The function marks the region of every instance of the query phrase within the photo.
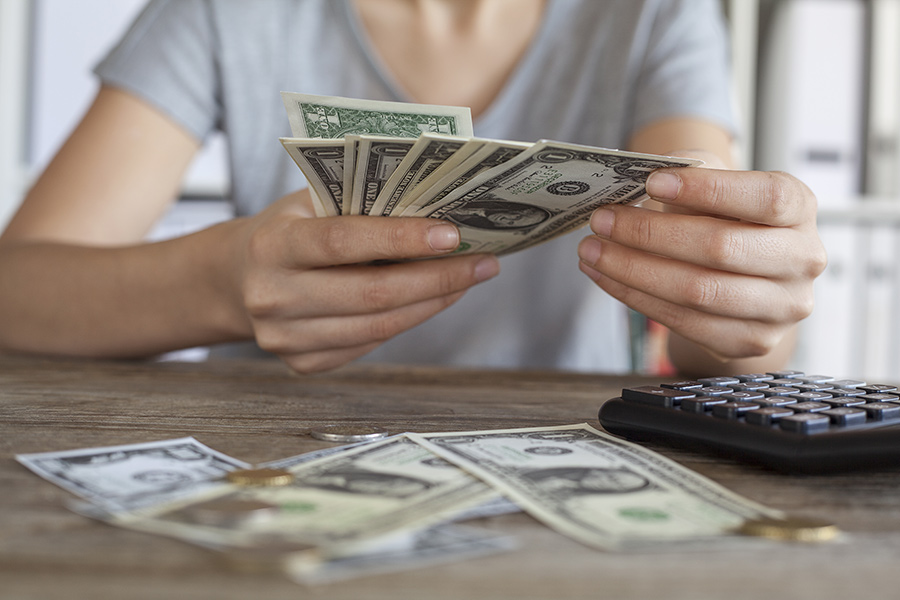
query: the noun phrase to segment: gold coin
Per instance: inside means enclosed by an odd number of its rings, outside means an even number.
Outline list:
[[[805,542],[822,542],[834,539],[840,531],[835,525],[824,520],[800,517],[787,517],[782,519],[769,517],[762,517],[758,519],[751,519],[744,522],[737,530],[739,534],[778,540]]]
[[[313,438],[325,441],[345,443],[371,441],[384,438],[388,435],[387,431],[381,428],[372,426],[348,425],[331,425],[317,428],[311,431],[310,434]]]
[[[280,469],[262,468],[257,469],[244,469],[232,471],[226,474],[226,479],[230,482],[242,486],[282,486],[287,485],[293,482],[294,478],[293,474],[288,471]]]

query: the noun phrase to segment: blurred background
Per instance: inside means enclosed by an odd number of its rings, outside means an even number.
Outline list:
[[[817,308],[802,325],[801,343],[792,367],[811,372],[889,380],[900,377],[900,194],[900,0],[721,0],[731,30],[735,96],[744,134],[736,143],[742,168],[787,171],[804,181],[818,196],[820,231],[829,253],[829,266],[817,283]],[[50,159],[92,101],[97,86],[90,69],[124,30],[147,0],[0,0],[0,230],[5,225],[32,181]],[[156,239],[185,233],[231,216],[227,205],[228,173],[222,138],[213,136],[194,163],[177,204],[152,235]],[[659,368],[654,353],[659,344],[644,333],[635,337],[634,368],[648,372]]]

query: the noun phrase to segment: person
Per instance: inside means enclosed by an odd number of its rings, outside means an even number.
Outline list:
[[[626,305],[670,328],[669,356],[681,372],[710,374],[764,371],[783,366],[790,356],[796,324],[811,312],[813,280],[824,269],[825,255],[815,229],[815,197],[791,175],[730,170],[735,129],[729,94],[726,35],[716,0],[260,0],[152,0],[120,43],[96,69],[103,84],[90,110],[29,193],[0,240],[0,350],[94,357],[145,357],[179,348],[211,345],[215,356],[249,341],[301,372],[326,370],[357,360],[614,371],[629,369]],[[646,189],[666,210],[620,205],[598,210],[585,230],[501,259],[490,256],[450,256],[460,240],[453,223],[429,219],[353,216],[314,218],[304,180],[277,140],[289,130],[278,92],[284,91],[471,107],[478,136],[529,141],[542,138],[661,154],[677,153],[703,158],[711,168],[667,169],[651,173]],[[176,195],[183,173],[205,137],[216,128],[228,136],[234,219],[177,239],[145,244],[145,235]]]
[[[446,213],[448,218],[454,222],[476,228],[492,230],[525,229],[532,228],[544,222],[551,216],[549,212],[542,208],[526,204],[518,203],[479,200],[467,203]]]

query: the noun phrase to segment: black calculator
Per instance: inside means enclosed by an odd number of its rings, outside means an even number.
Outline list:
[[[703,451],[759,464],[787,473],[824,473],[900,466],[900,387],[887,384],[869,384],[864,381],[805,374],[797,370],[712,377],[624,388],[621,396],[605,401],[599,409],[599,422],[609,432],[636,441],[647,441]]]

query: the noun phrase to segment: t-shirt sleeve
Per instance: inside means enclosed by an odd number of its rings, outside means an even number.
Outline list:
[[[103,84],[122,89],[138,97],[154,106],[201,141],[221,122],[220,88],[215,51],[215,38],[206,1],[198,0],[151,0],[121,40],[93,70]]]
[[[639,128],[657,120],[679,116],[702,118],[722,126],[734,135],[738,134],[731,88],[730,51],[727,31],[719,3],[714,0],[661,0],[648,35],[647,50],[638,80],[634,117],[634,127]]]

